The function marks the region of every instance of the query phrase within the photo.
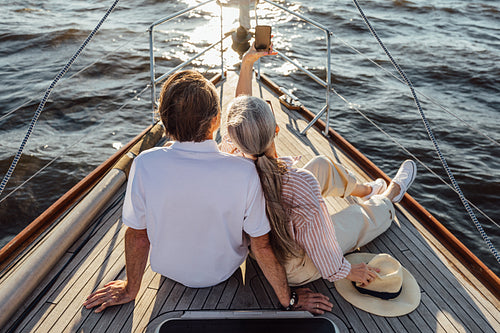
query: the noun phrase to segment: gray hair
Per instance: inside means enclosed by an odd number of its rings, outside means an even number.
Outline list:
[[[228,111],[227,122],[227,126],[228,134],[236,146],[243,152],[248,155],[252,155],[256,156],[262,154],[268,149],[274,138],[276,127],[276,120],[268,104],[263,100],[259,98],[251,96],[240,96],[234,100]]]
[[[228,111],[227,124],[228,134],[234,144],[244,153],[255,157],[256,170],[259,176],[266,203],[266,213],[271,227],[270,238],[271,245],[278,260],[283,264],[289,257],[302,255],[302,250],[294,240],[288,229],[289,216],[282,200],[282,192],[283,176],[287,171],[285,164],[266,152],[270,147],[274,139],[276,128],[276,120],[268,104],[260,98],[249,96],[240,96],[234,100]]]

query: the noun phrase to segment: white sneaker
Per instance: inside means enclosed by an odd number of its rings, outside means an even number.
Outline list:
[[[367,185],[372,187],[372,189],[371,193],[361,198],[364,202],[365,201],[369,199],[374,195],[383,193],[387,188],[387,184],[385,180],[381,178],[379,178],[371,182],[365,183],[362,185]]]
[[[401,189],[399,194],[391,200],[394,203],[400,202],[406,192],[416,177],[417,169],[415,162],[411,160],[405,160],[401,165],[396,175],[391,181],[399,185]]]

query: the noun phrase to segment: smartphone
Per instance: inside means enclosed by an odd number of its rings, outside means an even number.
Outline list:
[[[255,48],[259,51],[265,51],[269,50],[271,42],[271,26],[263,25],[257,25],[255,28]]]

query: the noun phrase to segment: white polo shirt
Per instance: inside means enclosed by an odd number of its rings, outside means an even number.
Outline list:
[[[174,142],[172,146],[154,148],[141,153],[134,161],[131,168],[123,209],[123,223],[134,229],[146,229],[151,244],[150,253],[150,261],[152,270],[190,287],[208,287],[219,283],[230,277],[245,259],[248,253],[248,240],[244,233],[254,237],[262,236],[271,230],[265,212],[265,203],[258,175],[253,162],[247,159],[230,155],[219,151],[215,141],[208,140],[200,143],[188,142]]]

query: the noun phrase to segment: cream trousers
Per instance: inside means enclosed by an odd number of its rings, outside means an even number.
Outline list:
[[[391,201],[384,196],[376,195],[361,204],[353,204],[331,216],[331,222],[335,229],[337,240],[344,254],[352,251],[367,244],[388,229],[395,215],[394,207]],[[351,194],[357,182],[353,173],[325,156],[316,156],[303,167],[308,170],[316,177],[321,187],[322,197],[330,196],[345,197]],[[306,284],[320,278],[321,275],[307,254],[302,258],[295,258],[288,261],[285,265],[289,284],[293,286]]]

